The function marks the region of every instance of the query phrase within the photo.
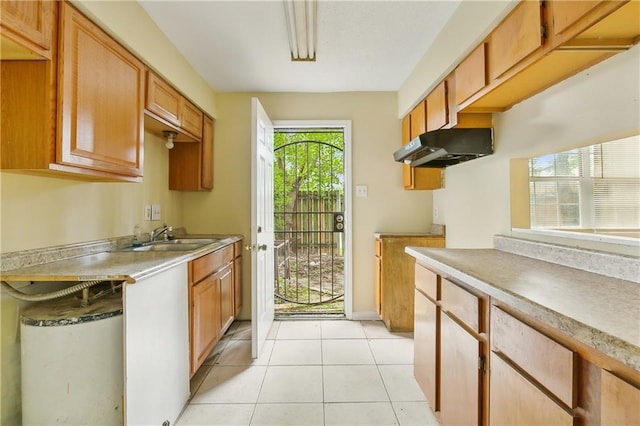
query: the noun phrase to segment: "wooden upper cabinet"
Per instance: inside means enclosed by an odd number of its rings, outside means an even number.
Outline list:
[[[1,0],[0,5],[0,33],[2,42],[0,55],[2,59],[17,59],[52,58],[52,45],[55,40],[54,36],[57,2],[48,0]]]
[[[515,65],[541,47],[543,42],[541,8],[540,1],[522,1],[496,28],[489,37],[489,72],[492,79],[498,78]]]
[[[142,176],[143,162],[142,153],[143,135],[144,65],[133,55],[121,46],[74,8],[65,2],[61,4],[61,58],[59,70],[59,122],[57,160],[61,164],[103,171],[119,175],[138,177]]]
[[[414,108],[410,113],[410,140],[426,132],[427,128],[426,127],[426,100],[424,100],[414,107]]]
[[[143,145],[144,73],[143,64],[67,2],[58,2],[55,7],[58,11],[58,43],[52,43],[52,60],[32,61],[1,61],[2,80],[1,115],[1,168],[32,173],[61,174],[78,179],[142,182],[143,168]]]
[[[486,43],[482,43],[462,61],[455,70],[455,104],[459,105],[470,97],[475,94],[487,85],[486,62]]]
[[[413,168],[406,164],[402,164],[403,176],[403,187],[407,190],[430,190],[443,188],[443,178],[442,169],[424,168]],[[421,134],[426,132],[426,100],[423,100],[407,115],[402,119],[402,143],[405,144]]]
[[[203,112],[163,79],[151,71],[147,71],[145,110],[152,120],[145,120],[145,128],[163,138],[163,131],[168,130],[178,132],[175,142],[192,142],[201,140],[203,127]]]
[[[182,98],[180,105],[180,121],[182,129],[190,134],[195,138],[198,139],[202,138],[203,122],[203,118],[204,114],[193,104],[184,98]]]
[[[448,96],[447,85],[447,81],[445,80],[433,89],[433,90],[426,98],[426,130],[429,131],[441,129],[449,123]]]
[[[176,143],[173,148],[169,151],[169,189],[173,190],[192,191],[210,191],[213,187],[214,125],[214,120],[205,115],[201,126],[202,128],[202,142]]]
[[[562,0],[550,2],[551,10],[551,21],[552,33],[556,35],[560,34],[604,1],[604,0],[587,1],[583,0],[579,1],[573,1]]]
[[[147,74],[145,105],[146,110],[151,112],[170,123],[176,126],[180,126],[179,110],[182,96],[171,86],[148,69]]]

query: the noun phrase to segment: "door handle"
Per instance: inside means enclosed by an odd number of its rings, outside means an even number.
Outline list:
[[[258,250],[259,251],[266,251],[268,246],[266,245],[268,244],[261,244],[257,246],[255,245],[250,245],[248,244],[244,247],[246,251]]]
[[[262,245],[258,245],[258,250],[261,251],[266,251],[267,249],[267,244],[260,244]]]

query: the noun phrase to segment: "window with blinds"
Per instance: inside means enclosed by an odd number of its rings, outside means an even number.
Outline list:
[[[532,228],[576,229],[588,229],[592,230],[605,229],[640,229],[640,136],[633,137],[554,154],[531,158],[529,164],[530,214]]]

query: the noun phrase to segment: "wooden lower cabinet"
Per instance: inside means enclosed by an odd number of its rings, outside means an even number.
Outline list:
[[[220,284],[220,303],[221,325],[221,329],[226,330],[232,323],[235,317],[234,283],[233,268],[233,263],[230,263],[216,274]]]
[[[189,297],[190,343],[190,373],[192,377],[209,355],[216,344],[232,323],[236,316],[237,285],[235,269],[237,262],[241,262],[241,254],[234,258],[234,251],[235,243],[227,246],[189,262]]]
[[[427,247],[445,247],[445,236],[391,235],[380,234],[375,241],[376,252],[375,267],[375,284],[376,306],[377,311],[386,326],[390,331],[403,332],[413,331],[414,325],[414,259],[404,252],[406,246]]]
[[[602,368],[601,373],[601,425],[640,425],[640,386],[631,384]]]
[[[507,426],[518,425],[541,426],[553,425],[562,426],[571,426],[575,423],[572,415],[553,401],[553,400],[500,357],[492,352],[490,362],[491,366],[490,383],[490,424]]]
[[[573,338],[466,284],[454,282],[421,264],[415,263],[414,325],[414,375],[430,406],[439,415],[440,425],[474,425],[579,426],[640,425],[640,372],[629,367],[577,342]]]
[[[439,411],[440,409],[438,389],[440,384],[440,361],[439,357],[440,351],[440,308],[424,294],[416,289],[415,292],[415,312],[414,335],[414,375],[428,402],[433,411]]]
[[[215,275],[211,275],[192,287],[190,292],[191,304],[191,375],[193,375],[197,369],[203,362],[214,347],[220,336],[220,293],[219,282]]]
[[[482,424],[482,415],[481,406],[483,373],[481,369],[482,345],[478,339],[463,328],[447,315],[441,314],[441,370],[440,375],[441,381],[440,416],[442,425],[477,425]]]

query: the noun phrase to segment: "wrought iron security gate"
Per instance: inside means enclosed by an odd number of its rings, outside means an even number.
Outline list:
[[[343,149],[344,139],[342,129],[278,129],[274,136],[274,191],[275,223],[275,278],[274,289],[276,315],[309,313],[344,314],[344,208]]]

